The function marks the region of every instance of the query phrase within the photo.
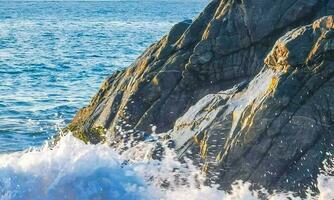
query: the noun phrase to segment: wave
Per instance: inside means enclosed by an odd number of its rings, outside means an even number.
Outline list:
[[[236,182],[232,187],[232,192],[227,193],[216,188],[203,185],[203,176],[196,167],[192,165],[190,161],[183,163],[178,162],[175,154],[171,151],[167,151],[163,160],[150,160],[147,155],[152,149],[153,145],[145,144],[139,145],[135,148],[120,155],[106,144],[100,144],[96,145],[86,144],[75,138],[70,134],[66,134],[54,145],[47,143],[42,148],[31,148],[21,152],[9,153],[0,155],[0,200],[43,200],[48,199],[52,200],[67,199],[89,200],[94,199],[125,199],[129,200],[140,199],[146,200],[159,199],[173,200],[178,199],[204,199],[245,200],[260,199],[259,192],[251,191],[249,183]],[[320,194],[315,197],[308,196],[308,199],[333,199],[334,178],[330,176],[320,175],[318,179],[318,187]],[[279,193],[267,197],[273,200],[290,198],[295,199],[302,199],[289,193]],[[140,160],[131,159],[135,152],[141,155]],[[264,189],[260,193],[266,193]]]

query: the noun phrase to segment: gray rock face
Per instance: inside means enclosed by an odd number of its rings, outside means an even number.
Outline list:
[[[191,157],[208,172],[211,181],[220,183],[226,189],[232,181],[240,179],[263,185],[269,188],[288,189],[298,191],[309,185],[314,180],[327,151],[332,143],[331,123],[333,89],[331,85],[332,74],[331,64],[333,55],[332,28],[332,17],[323,18],[310,25],[314,20],[322,16],[334,14],[334,0],[282,0],[278,2],[261,0],[213,0],[194,21],[184,21],[177,24],[171,29],[170,33],[151,46],[127,69],[115,73],[107,79],[89,105],[78,112],[69,127],[77,137],[95,144],[105,139],[106,131],[110,132],[114,147],[120,147],[134,140],[140,140],[150,133],[153,125],[157,127],[156,132],[168,132],[180,156],[187,155]]]
[[[188,110],[176,123],[174,128],[171,132],[172,138],[176,143],[176,148],[180,156],[186,155],[190,151],[192,156],[197,155],[198,161],[211,176],[211,181],[220,183],[224,187],[228,187],[234,180],[242,180],[260,184],[273,189],[279,188],[294,191],[303,191],[314,182],[326,156],[334,153],[334,67],[334,21],[332,16],[317,20],[313,24],[296,29],[288,33],[279,39],[265,60],[265,64],[261,72],[248,84],[239,85],[230,90],[206,96]]]

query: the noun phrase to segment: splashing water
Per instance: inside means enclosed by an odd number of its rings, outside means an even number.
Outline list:
[[[236,182],[230,194],[215,188],[203,185],[203,178],[198,169],[189,162],[183,163],[178,162],[173,151],[166,151],[166,156],[161,161],[151,160],[149,155],[154,147],[154,143],[141,143],[120,155],[108,146],[103,144],[93,145],[85,144],[69,134],[61,138],[55,146],[47,143],[43,146],[32,148],[21,152],[7,153],[24,149],[30,146],[37,146],[58,130],[53,130],[53,124],[63,123],[62,127],[72,118],[74,113],[87,102],[99,86],[101,80],[113,71],[127,66],[150,44],[155,41],[168,31],[172,25],[179,21],[194,17],[208,2],[200,0],[195,3],[190,1],[164,1],[164,6],[160,6],[161,2],[155,1],[73,2],[56,3],[52,2],[7,2],[0,5],[0,75],[2,82],[0,89],[0,152],[6,152],[0,155],[0,200],[61,200],[122,199],[169,199],[173,200],[184,199],[200,200],[204,199],[245,200],[259,199],[258,193],[250,191],[250,183]],[[320,191],[318,198],[323,200],[334,199],[334,177],[321,174],[318,179],[318,187]],[[271,200],[285,199],[293,194],[277,194],[270,196]]]
[[[208,1],[204,0],[197,0],[185,1],[179,0],[165,1],[161,7],[161,1],[144,0],[118,1],[10,1],[0,1],[0,81],[0,152],[20,151],[32,146],[39,146],[50,137],[58,132],[52,126],[59,120],[64,120],[66,125],[72,119],[75,113],[89,102],[91,97],[96,93],[102,82],[115,71],[128,66],[150,45],[167,33],[175,23],[188,19],[192,19],[204,8]]]
[[[180,199],[213,199],[236,200],[243,199],[248,200],[259,199],[258,194],[249,190],[251,184],[238,182],[232,186],[232,192],[228,193],[219,190],[215,187],[204,186],[202,182],[202,176],[194,166],[189,163],[184,164],[177,161],[176,156],[172,151],[167,151],[165,157],[161,161],[146,159],[139,161],[134,161],[124,164],[128,158],[127,154],[120,155],[107,145],[101,144],[96,145],[86,144],[69,134],[62,137],[56,146],[45,144],[42,148],[31,149],[21,152],[0,155],[0,200],[14,200],[70,199],[78,199],[82,200],[95,199]],[[321,194],[316,198],[326,200],[334,198],[332,190],[334,186],[334,178],[330,176],[320,175],[318,179],[318,187]],[[285,199],[293,194],[276,194],[267,198],[274,200]],[[151,146],[145,145],[143,152],[151,150]],[[168,181],[169,185],[163,184]]]
[[[0,157],[0,188],[1,199],[92,199],[97,197],[104,199],[111,197],[125,199],[130,199],[139,196],[140,187],[144,186],[144,182],[137,177],[128,174],[130,169],[121,168],[120,157],[113,151],[107,147],[102,145],[87,145],[69,135],[61,139],[58,145],[52,148],[47,144],[41,149],[36,149],[18,153],[7,154]],[[137,193],[131,192],[137,186]]]

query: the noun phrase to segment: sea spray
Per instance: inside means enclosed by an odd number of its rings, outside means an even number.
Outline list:
[[[132,169],[121,165],[121,157],[106,145],[87,145],[70,135],[66,135],[53,147],[46,145],[40,149],[35,149],[18,153],[7,154],[0,156],[0,191],[1,199],[33,199],[37,200],[48,199],[111,199],[145,199],[142,192],[146,187],[144,182],[138,177],[131,173]]]
[[[259,192],[250,190],[251,184],[239,181],[234,184],[230,193],[218,190],[216,186],[207,186],[203,184],[203,178],[198,169],[188,161],[180,163],[172,150],[166,150],[162,160],[153,160],[145,156],[140,160],[133,160],[128,157],[135,149],[125,152],[121,155],[105,144],[92,145],[84,143],[69,134],[64,136],[54,145],[46,144],[41,148],[35,148],[20,152],[0,155],[0,200],[39,200],[76,199],[80,200],[101,199],[142,199],[146,200],[155,199],[197,199],[246,200],[259,199]],[[334,198],[332,190],[334,186],[334,177],[320,174],[318,181],[319,196],[313,198],[309,195],[308,199],[320,199],[325,200]],[[260,192],[267,195],[268,199],[274,200],[291,198],[296,199],[301,199],[289,193],[278,193],[270,196],[264,189]],[[138,144],[137,149],[141,149],[144,156],[152,147],[145,141]]]

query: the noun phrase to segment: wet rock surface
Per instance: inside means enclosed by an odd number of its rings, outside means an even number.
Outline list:
[[[334,78],[333,74],[334,54],[332,42],[334,38],[334,25],[333,16],[320,18],[312,24],[291,31],[278,40],[266,58],[262,71],[251,81],[245,86],[240,85],[230,90],[206,96],[188,110],[176,123],[174,128],[170,133],[176,142],[176,148],[180,156],[186,155],[190,153],[198,155],[197,159],[205,171],[211,174],[211,181],[220,183],[226,188],[236,180],[250,181],[274,189],[278,188],[293,191],[303,191],[315,181],[323,162],[334,150],[333,120],[334,112]]]
[[[219,183],[223,189],[227,189],[235,180],[245,180],[271,189],[290,190],[300,192],[311,186],[328,154],[333,150],[333,118],[334,91],[333,78],[334,44],[333,17],[327,15],[334,14],[334,1],[308,0],[283,0],[278,2],[257,0],[213,0],[199,16],[192,22],[188,20],[176,24],[166,36],[151,46],[129,67],[122,71],[117,72],[107,79],[89,105],[79,111],[69,126],[74,135],[86,141],[96,143],[106,140],[112,141],[112,146],[121,150],[149,137],[151,132],[164,133],[180,156],[189,156],[208,173],[208,182]],[[162,152],[158,143],[156,150]]]

